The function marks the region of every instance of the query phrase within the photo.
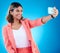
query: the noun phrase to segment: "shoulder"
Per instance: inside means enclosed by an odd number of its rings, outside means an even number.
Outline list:
[[[29,20],[28,19],[28,18],[24,18],[23,21]]]
[[[6,25],[2,27],[2,30],[6,30],[7,26],[8,25]]]
[[[24,22],[28,22],[30,20],[28,18],[24,18],[23,20]]]
[[[6,30],[9,25],[9,23],[5,25],[2,27],[2,30]]]

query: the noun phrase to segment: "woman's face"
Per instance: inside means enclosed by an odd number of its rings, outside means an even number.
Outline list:
[[[15,8],[14,10],[10,12],[12,15],[14,19],[16,19],[20,20],[22,16],[22,7],[18,6],[20,7]]]

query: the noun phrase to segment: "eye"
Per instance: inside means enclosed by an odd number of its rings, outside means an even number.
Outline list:
[[[19,12],[18,8],[16,11],[17,12]]]
[[[22,12],[22,10],[18,10],[17,8],[16,12]]]
[[[21,11],[22,13],[22,10]]]

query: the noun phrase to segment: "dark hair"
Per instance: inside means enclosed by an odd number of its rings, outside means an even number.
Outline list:
[[[10,11],[12,11],[16,8],[20,6],[21,7],[23,8],[21,4],[17,2],[12,2],[10,7],[9,10],[7,18],[7,20],[9,23],[13,23],[14,21],[13,17],[10,13]],[[23,16],[20,18],[23,19]]]

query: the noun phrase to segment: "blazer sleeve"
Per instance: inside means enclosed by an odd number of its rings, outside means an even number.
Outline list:
[[[31,20],[27,19],[28,23],[30,28],[33,28],[37,26],[41,26],[43,23],[41,18],[39,18],[35,20]]]
[[[3,32],[3,37],[5,46],[8,52],[9,53],[15,53],[9,40],[8,35],[6,29],[6,27],[3,27],[2,34]]]

